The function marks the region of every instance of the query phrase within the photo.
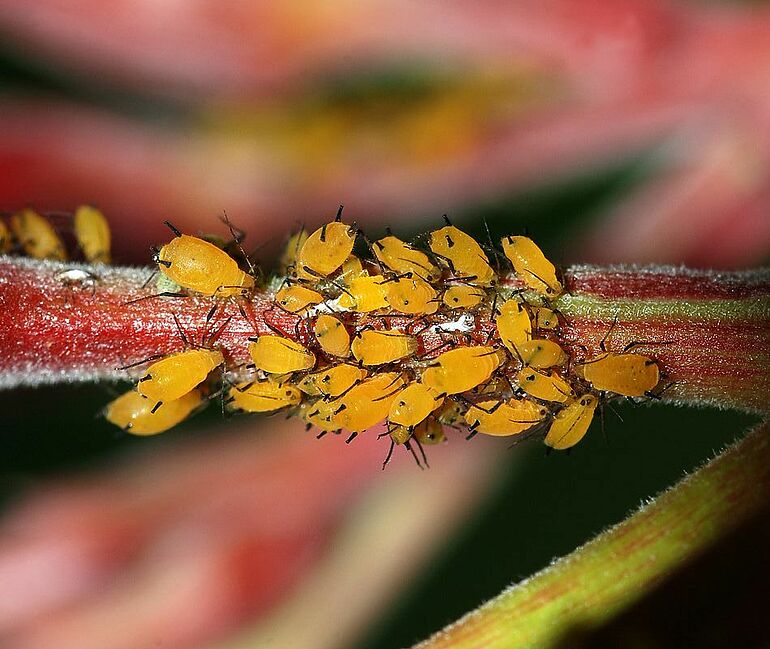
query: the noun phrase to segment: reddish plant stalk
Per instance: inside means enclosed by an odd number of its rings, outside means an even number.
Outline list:
[[[224,352],[231,368],[248,362],[247,337],[277,329],[289,337],[307,341],[310,334],[303,320],[274,306],[268,293],[257,293],[249,300],[205,298],[155,298],[129,302],[158,292],[153,283],[143,287],[152,270],[114,267],[91,267],[6,257],[0,259],[0,328],[0,387],[130,378],[125,370],[116,369],[152,356],[180,351],[184,346],[174,315],[188,339],[197,345],[216,332],[216,343]],[[605,337],[607,350],[618,351],[631,342],[647,342],[636,348],[658,360],[665,375],[663,386],[671,384],[662,398],[684,403],[709,404],[767,413],[770,390],[770,270],[724,273],[668,268],[605,268],[574,266],[565,271],[566,293],[554,303],[564,317],[558,339],[576,360],[600,353],[600,343]],[[475,314],[472,330],[464,333],[438,333],[430,328],[419,334],[420,354],[431,356],[454,342],[484,344],[495,338],[488,310]],[[94,274],[94,283],[68,283],[59,273],[76,267]],[[393,321],[417,333],[431,323],[405,317]],[[205,319],[214,306],[219,307],[209,322]],[[452,319],[441,315],[435,322]]]

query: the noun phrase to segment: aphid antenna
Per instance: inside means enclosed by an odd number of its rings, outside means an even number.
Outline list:
[[[178,292],[162,292],[160,293],[133,299],[125,302],[122,304],[127,305],[132,304],[146,300],[160,298],[164,297],[183,298],[187,298],[190,296],[186,293]]]
[[[355,296],[348,290],[342,285],[338,283],[334,280],[329,280],[330,283],[343,293],[347,294],[349,297],[355,301]]]
[[[668,345],[673,344],[677,341],[634,341],[628,343],[623,349],[622,353],[625,353],[638,346],[651,346]]]
[[[250,274],[254,277],[256,276],[257,272],[249,256],[242,247],[241,242],[245,237],[245,233],[241,230],[234,227],[225,210],[223,210],[223,220],[229,230],[234,242],[249,268]],[[258,247],[255,252],[260,249]],[[265,242],[261,245],[265,245]]]
[[[169,228],[176,237],[180,237],[182,236],[182,232],[172,224],[169,220],[165,220],[164,225]]]
[[[390,282],[397,281],[404,278],[410,279],[414,276],[414,272],[408,271],[401,274],[393,274],[389,277],[381,281],[376,284],[380,285],[386,284]]]
[[[166,355],[162,354],[155,354],[140,360],[132,363],[117,367],[114,369],[119,371],[128,369],[142,365],[148,362],[162,358]]]
[[[545,287],[546,293],[550,295],[553,291],[544,279],[538,275],[534,272],[527,268],[524,269],[528,273],[533,276],[541,282],[542,282]]]

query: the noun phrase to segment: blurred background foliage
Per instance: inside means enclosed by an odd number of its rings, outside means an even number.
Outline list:
[[[727,412],[622,404],[605,413],[605,436],[596,423],[586,441],[569,454],[544,455],[543,447],[534,443],[509,451],[500,439],[498,452],[506,456],[505,478],[485,505],[474,513],[461,531],[430,551],[433,561],[424,573],[415,574],[393,608],[385,609],[357,645],[361,649],[410,646],[499,592],[503,587],[529,575],[578,546],[711,457],[755,421],[753,417]],[[144,125],[175,130],[193,128],[181,139],[223,130],[269,140],[271,129],[301,133],[304,126],[316,124],[321,143],[331,117],[343,120],[343,131],[378,123],[377,116],[408,112],[437,87],[450,94],[453,79],[420,64],[399,64],[315,78],[296,89],[243,102],[212,96],[209,102],[190,101],[184,94],[163,93],[85,71],[27,45],[0,39],[0,96],[5,100],[32,99],[43,108],[64,102],[86,110],[95,109]],[[557,263],[581,262],[586,236],[601,238],[607,212],[648,180],[661,152],[652,138],[645,146],[630,146],[582,165],[516,183],[493,183],[469,203],[441,202],[441,181],[436,181],[433,205],[426,211],[423,200],[413,211],[420,219],[394,219],[393,230],[407,238],[430,229],[444,211],[480,240],[486,239],[485,221],[494,240],[506,233],[527,231]],[[0,393],[0,493],[5,503],[15,502],[42,480],[103,466],[137,451],[185,444],[192,438],[229,435],[215,408],[159,438],[144,439],[117,435],[97,414],[110,395],[110,387],[59,386]],[[274,225],[261,256],[268,268],[291,224],[302,219],[314,224],[335,211],[335,203],[316,204],[312,215],[295,209]],[[488,86],[475,98],[472,90],[458,99],[473,111],[496,98]],[[388,213],[377,213],[363,227],[374,238],[390,223]],[[241,212],[235,222],[250,231],[251,245],[264,243],[249,216]],[[125,262],[146,263],[145,248],[120,251]],[[326,156],[310,157],[307,141],[299,144],[307,165],[322,164]],[[163,232],[158,225],[142,231],[136,237],[149,243]],[[449,443],[458,454],[466,443],[456,432]],[[171,221],[194,227],[186,216],[168,212]],[[43,196],[46,207],[70,209],[72,205],[51,205],[57,197]],[[78,188],[77,202],[90,202],[93,198]],[[117,211],[120,220],[129,208],[121,198]],[[12,179],[15,168],[6,162],[3,173]],[[526,91],[530,82],[525,75],[518,81]],[[340,193],[332,201],[346,203],[347,197]],[[760,257],[768,260],[770,245]],[[287,104],[293,113],[280,113]]]

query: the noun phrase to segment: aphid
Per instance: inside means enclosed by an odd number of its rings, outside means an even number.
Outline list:
[[[546,445],[558,450],[563,450],[571,447],[578,443],[585,435],[593,419],[598,402],[596,396],[589,394],[585,394],[571,402],[558,412],[554,417],[544,441]]]
[[[462,277],[480,286],[490,286],[496,281],[496,274],[481,246],[469,235],[450,224],[446,216],[447,226],[430,233],[429,244],[431,251],[448,264],[450,269],[456,277]]]
[[[548,410],[543,406],[526,399],[511,399],[503,402],[496,400],[487,400],[471,406],[465,414],[465,421],[473,431],[494,436],[508,436],[521,433],[542,422],[548,414]]]
[[[347,285],[347,289],[339,298],[337,303],[341,308],[362,313],[388,308],[387,293],[384,283],[384,277],[380,275],[364,275],[355,278]]]
[[[62,261],[66,260],[66,254],[63,242],[48,221],[32,209],[25,209],[20,212],[13,214],[10,220],[10,228],[26,255],[40,259],[52,259]]]
[[[493,347],[479,346],[468,346],[450,350],[443,353],[433,360],[429,366],[422,372],[421,381],[439,393],[456,394],[468,391],[486,382],[504,360],[503,354]]]
[[[314,327],[314,334],[322,350],[327,354],[339,357],[347,357],[350,353],[350,337],[345,327],[341,321],[334,316],[326,314],[322,314],[317,317]]]
[[[251,343],[248,349],[256,368],[272,374],[282,374],[311,369],[315,366],[315,355],[301,344],[278,335],[263,335],[250,338]]]
[[[332,403],[337,404],[332,421],[336,428],[344,428],[354,433],[363,431],[385,420],[390,410],[393,401],[404,386],[404,379],[400,373],[380,373],[354,386],[343,396]]]
[[[155,260],[163,274],[181,287],[208,296],[224,297],[246,295],[254,286],[254,278],[240,269],[236,261],[225,252],[213,244],[199,238],[183,234],[167,223],[177,236],[159,250],[155,256]]]
[[[458,284],[447,288],[444,292],[442,298],[442,302],[448,307],[453,309],[458,308],[470,309],[479,305],[487,295],[481,288],[470,285]]]
[[[537,329],[554,330],[558,328],[559,324],[557,312],[547,307],[536,307],[533,309],[534,317],[534,322]]]
[[[366,378],[368,371],[351,364],[339,364],[308,374],[298,383],[298,387],[307,394],[334,398],[340,396],[353,386]]]
[[[296,270],[314,277],[327,277],[339,269],[351,253],[356,239],[357,229],[340,221],[341,217],[341,208],[335,221],[324,225],[309,236],[297,255]]]
[[[275,296],[275,301],[285,310],[291,313],[300,313],[307,310],[311,306],[321,303],[324,299],[320,293],[300,285],[285,286],[277,292]]]
[[[283,408],[297,405],[301,402],[302,396],[300,391],[292,385],[268,380],[260,380],[237,384],[230,389],[229,394],[228,407],[234,410],[241,410],[247,412],[270,412]]]
[[[57,280],[61,282],[64,286],[71,287],[81,287],[95,289],[96,284],[99,280],[98,276],[90,272],[80,268],[71,268],[57,272],[55,276]]]
[[[531,339],[532,333],[532,326],[530,316],[527,310],[521,303],[516,300],[510,300],[502,304],[499,310],[499,314],[496,319],[496,325],[501,340],[506,348],[516,356],[519,355],[515,347]]]
[[[205,349],[192,349],[167,356],[149,366],[144,374],[138,381],[136,391],[151,401],[155,405],[176,400],[192,390],[206,379],[209,374],[217,367],[223,365],[224,359],[221,351]]]
[[[391,234],[371,244],[375,256],[384,266],[400,275],[410,273],[418,276],[428,282],[438,277],[440,271],[430,260],[426,254],[418,250]]]
[[[563,365],[567,360],[567,356],[563,349],[555,342],[545,339],[533,339],[516,344],[516,350],[519,357],[524,365],[533,367],[539,369],[546,369],[554,366]]]
[[[413,436],[420,444],[427,445],[434,445],[444,442],[446,438],[443,428],[440,422],[433,417],[429,417],[417,426],[415,428],[413,432]]]
[[[417,339],[401,332],[391,330],[385,331],[365,330],[357,333],[353,340],[351,348],[354,357],[364,365],[379,365],[392,362],[414,354],[417,349]]]
[[[295,266],[298,254],[304,244],[307,240],[309,235],[303,226],[299,231],[291,235],[286,244],[278,263],[278,270],[279,274],[284,275],[288,274],[289,270]]]
[[[525,367],[519,371],[517,378],[517,383],[521,389],[531,396],[546,401],[550,401],[563,403],[574,396],[574,391],[570,384],[560,376],[554,372],[547,373],[541,372],[530,367]]]
[[[413,275],[409,277],[399,277],[385,282],[386,292],[386,299],[397,312],[414,315],[425,315],[435,313],[438,308],[437,295],[435,290],[427,281]]]
[[[660,380],[660,374],[657,362],[646,356],[630,353],[616,354],[608,353],[595,359],[579,364],[576,369],[596,390],[610,392],[631,397],[643,396],[654,388]]]
[[[339,403],[335,401],[318,400],[313,404],[304,403],[300,405],[300,416],[308,425],[318,427],[322,432],[335,431],[341,427],[332,423],[335,410],[339,407]]]
[[[5,222],[0,219],[0,255],[9,252],[12,248],[13,243],[12,239],[11,234]]]
[[[411,428],[423,422],[431,413],[442,405],[444,401],[444,397],[431,388],[421,383],[412,383],[399,393],[397,397],[392,403],[388,417],[388,422],[394,424]]]
[[[541,295],[554,299],[559,296],[564,290],[556,275],[555,267],[545,256],[540,249],[530,238],[523,236],[506,236],[501,241],[504,253],[513,266],[514,270],[521,278],[529,288]]]
[[[165,402],[159,407],[154,407],[151,401],[142,397],[138,392],[132,390],[124,394],[113,401],[105,407],[105,416],[107,420],[126,431],[135,435],[152,435],[163,432],[175,426],[184,420],[202,404],[202,396],[199,390],[193,389],[177,399]]]
[[[111,260],[111,232],[107,221],[101,211],[91,206],[84,205],[77,208],[73,221],[75,236],[86,260],[93,263],[102,263],[109,264]]]

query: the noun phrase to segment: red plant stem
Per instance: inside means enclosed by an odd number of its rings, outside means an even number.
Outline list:
[[[311,338],[305,322],[275,306],[267,293],[258,293],[250,300],[206,298],[152,298],[129,304],[130,300],[157,293],[154,282],[142,289],[152,270],[114,267],[91,267],[8,257],[0,258],[0,328],[0,388],[62,382],[130,378],[128,372],[116,368],[185,348],[174,315],[189,341],[197,345],[214,332],[231,368],[248,362],[248,337],[277,331],[306,342]],[[674,383],[664,398],[691,403],[707,403],[766,412],[770,393],[770,271],[719,273],[667,268],[601,268],[577,266],[565,271],[567,293],[554,304],[565,317],[558,339],[576,359],[600,352],[598,345],[612,327],[606,348],[616,352],[634,340],[652,342],[639,349],[659,361],[668,381]],[[427,331],[420,334],[420,354],[430,356],[445,348],[455,338],[486,344],[495,333],[487,312],[474,316],[474,329],[467,333],[443,334]],[[61,271],[76,268],[94,273],[94,284],[68,284],[60,275]],[[418,332],[429,322],[399,318],[397,323]],[[214,305],[218,309],[209,322],[205,319]]]

